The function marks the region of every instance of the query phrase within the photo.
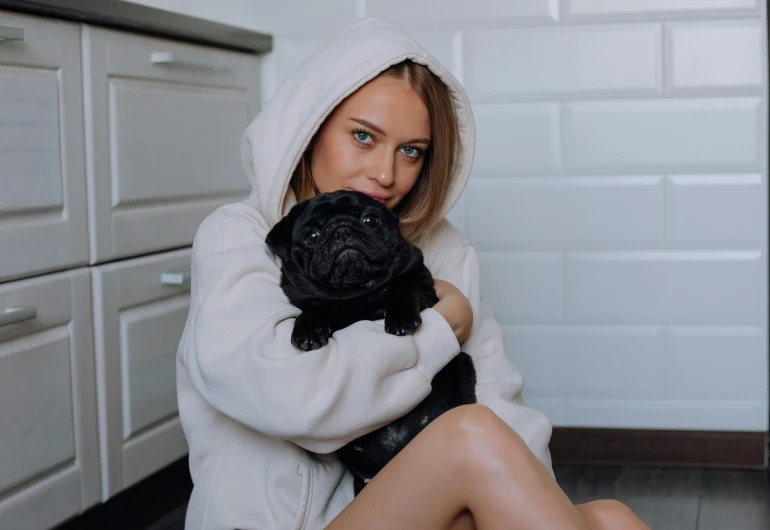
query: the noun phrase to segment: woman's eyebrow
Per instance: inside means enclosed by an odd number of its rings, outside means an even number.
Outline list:
[[[383,130],[372,123],[366,120],[357,118],[350,118],[351,120],[372,130],[376,133],[382,135],[380,136],[386,137],[387,133]],[[428,145],[430,144],[430,138],[418,138],[417,139],[413,139],[404,143],[420,143]]]

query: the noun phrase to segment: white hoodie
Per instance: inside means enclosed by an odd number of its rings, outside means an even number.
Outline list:
[[[422,312],[423,325],[412,336],[398,337],[384,333],[383,322],[362,321],[335,333],[325,347],[311,352],[298,351],[290,342],[294,319],[301,312],[290,304],[279,286],[280,269],[264,242],[266,234],[296,201],[289,187],[290,175],[315,132],[338,103],[388,66],[409,59],[429,67],[451,90],[459,122],[461,147],[444,213],[449,210],[461,194],[471,171],[475,134],[470,104],[461,85],[441,64],[399,28],[381,19],[369,18],[354,21],[308,59],[290,76],[245,132],[242,149],[243,163],[254,190],[248,200],[222,207],[209,216],[198,229],[193,246],[191,308],[179,348],[177,381],[180,416],[190,450],[190,466],[194,487],[187,512],[186,529],[229,530],[322,529],[353,499],[352,477],[333,453],[346,443],[401,416],[427,396],[433,376],[461,349],[450,326],[434,308]],[[501,329],[480,299],[478,259],[474,250],[449,222],[443,219],[420,245],[432,274],[457,286],[470,299],[474,314],[473,331],[462,349],[473,356],[478,378],[477,397],[517,431],[550,471],[548,447],[552,426],[546,416],[526,406],[520,395],[524,383],[518,370],[505,355]]]

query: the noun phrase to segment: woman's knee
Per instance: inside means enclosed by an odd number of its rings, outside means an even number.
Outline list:
[[[486,461],[493,460],[504,453],[506,458],[515,458],[519,454],[524,455],[529,449],[523,439],[503,421],[489,408],[480,404],[474,404],[457,407],[446,412],[434,422],[440,431],[440,435],[464,461],[477,465]]]
[[[649,529],[627,505],[615,500],[599,500],[579,505],[577,507],[583,518],[590,526],[590,528],[599,530],[628,529],[638,530]]]

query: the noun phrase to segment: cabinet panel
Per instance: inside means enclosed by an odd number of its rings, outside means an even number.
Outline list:
[[[0,26],[21,30],[20,40],[0,40],[0,249],[0,282],[66,268],[86,263],[88,258],[83,117],[80,52],[80,32],[79,25],[22,15],[0,12]]]
[[[242,135],[258,109],[259,57],[96,28],[86,27],[83,33],[88,172],[91,263],[189,245],[201,220],[218,206],[247,196],[250,188],[241,165],[240,148]]]
[[[98,502],[100,489],[94,359],[92,344],[91,294],[88,269],[84,268],[0,284],[0,432],[0,528],[18,530],[47,528],[81,512]]]
[[[189,300],[186,296],[169,299],[121,312],[120,318],[121,330],[121,358],[123,370],[124,439],[129,439],[132,435],[153,424],[176,413],[177,409],[177,401],[175,380],[176,374],[175,356],[167,354],[178,350],[179,336],[184,328],[189,306]]]
[[[100,417],[100,436],[103,448],[102,459],[102,496],[105,500],[186,454],[187,447],[178,417],[176,391],[176,353],[186,320],[189,304],[189,280],[191,249],[164,253],[92,267],[95,305],[95,344],[98,369],[97,377]]]

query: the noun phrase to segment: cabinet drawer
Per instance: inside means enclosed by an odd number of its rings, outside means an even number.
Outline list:
[[[92,274],[95,305],[94,317],[97,382],[100,416],[100,436],[103,449],[102,471],[103,501],[186,454],[187,447],[177,412],[175,358],[189,308],[189,277],[191,253],[189,249],[170,252],[93,267]]]
[[[88,261],[84,146],[79,25],[0,12],[0,26],[8,38],[0,41],[0,250],[0,282],[84,264]]]
[[[91,263],[189,245],[201,220],[219,205],[245,197],[250,189],[241,165],[240,149],[242,134],[258,111],[259,57],[251,55],[89,27],[83,29],[85,107],[86,111]]]
[[[91,295],[88,269],[83,268],[0,285],[0,527],[15,530],[49,528],[99,502],[99,485],[97,422],[92,331]],[[36,316],[19,311],[7,313],[10,308],[36,308]]]

